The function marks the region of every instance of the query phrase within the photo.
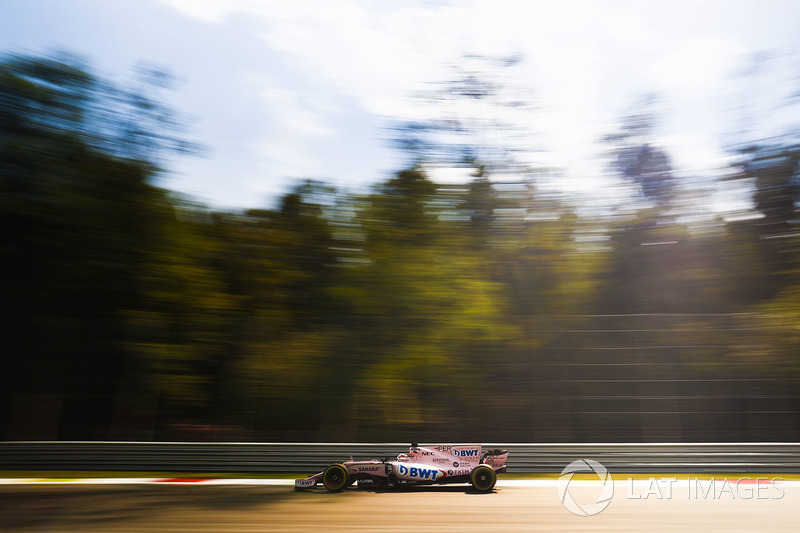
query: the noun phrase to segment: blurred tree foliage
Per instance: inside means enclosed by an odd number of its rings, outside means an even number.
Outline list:
[[[366,194],[346,194],[313,180],[299,184],[272,209],[216,213],[153,185],[166,152],[191,150],[175,117],[156,97],[168,76],[152,70],[138,90],[118,88],[93,76],[77,58],[10,57],[0,61],[0,204],[3,353],[0,374],[0,437],[7,439],[103,439],[370,440],[647,441],[796,440],[798,436],[798,338],[797,148],[789,144],[747,150],[734,177],[753,180],[756,217],[728,223],[710,216],[701,223],[682,217],[681,192],[665,154],[647,143],[642,120],[630,119],[623,133],[610,138],[616,172],[639,187],[646,204],[634,212],[603,218],[582,212],[565,197],[536,189],[536,173],[527,167],[518,181],[499,181],[490,172],[502,164],[482,165],[479,149],[450,163],[474,167],[471,184],[443,186],[430,181],[422,164],[404,170]],[[447,88],[465,99],[487,99],[480,80],[467,75]]]
[[[653,109],[653,97],[645,99],[635,113],[624,118],[618,131],[606,136],[604,140],[612,149],[612,168],[624,178],[636,186],[644,198],[661,206],[669,205],[675,194],[675,182],[669,157],[662,148],[654,145],[654,131],[657,121],[657,115]]]
[[[89,74],[76,58],[31,58],[10,56],[0,63],[0,215],[3,243],[0,260],[4,296],[2,318],[7,354],[3,363],[4,415],[19,416],[26,399],[13,391],[49,395],[49,400],[60,413],[59,437],[106,438],[123,363],[128,325],[125,312],[138,307],[147,293],[140,280],[161,246],[156,237],[163,231],[162,211],[173,209],[161,191],[151,185],[160,151],[168,146],[170,126],[154,116],[160,108],[140,95],[113,88]]]

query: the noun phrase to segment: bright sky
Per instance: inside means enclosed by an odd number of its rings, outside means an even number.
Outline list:
[[[431,82],[447,77],[447,65],[459,61],[465,54],[520,55],[524,60],[513,69],[513,83],[530,96],[538,111],[517,118],[536,135],[550,162],[564,169],[563,189],[590,194],[606,185],[599,141],[644,93],[657,92],[662,98],[663,120],[658,142],[667,148],[681,175],[711,177],[725,164],[724,146],[734,141],[743,124],[762,127],[758,134],[772,134],[783,126],[777,102],[800,87],[796,81],[800,3],[792,1],[570,1],[476,0],[471,1],[299,0],[8,0],[0,10],[0,51],[37,53],[61,48],[85,55],[99,72],[121,80],[142,60],[169,67],[180,79],[172,104],[191,119],[192,137],[208,148],[204,157],[175,162],[164,184],[221,208],[268,206],[298,178],[317,178],[348,188],[361,188],[384,179],[400,168],[402,157],[386,141],[392,119],[415,118],[428,113],[413,96]],[[771,53],[767,70],[746,79],[736,76],[754,64],[755,53]],[[448,180],[446,171],[435,177]]]

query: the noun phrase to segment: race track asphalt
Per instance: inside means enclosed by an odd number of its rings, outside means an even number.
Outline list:
[[[462,486],[435,486],[389,492],[374,492],[352,488],[336,494],[318,490],[296,492],[289,486],[237,485],[113,485],[29,484],[0,486],[0,532],[283,532],[287,531],[358,532],[455,532],[670,531],[780,532],[799,530],[800,484],[788,484],[778,491],[765,487],[757,500],[755,491],[744,492],[754,497],[743,498],[723,492],[719,497],[691,497],[686,487],[676,486],[671,497],[631,498],[647,491],[646,485],[628,486],[618,481],[614,497],[607,508],[595,516],[583,517],[571,514],[560,503],[555,485],[538,486],[500,485],[490,494],[472,493]],[[579,491],[593,489],[571,489],[576,499],[586,497]]]

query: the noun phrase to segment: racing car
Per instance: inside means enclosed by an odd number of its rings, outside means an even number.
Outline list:
[[[388,458],[363,461],[347,461],[330,465],[323,472],[295,481],[295,489],[305,489],[314,487],[321,483],[327,490],[337,492],[356,482],[359,487],[370,487],[379,488],[418,485],[461,483],[469,483],[478,492],[490,492],[495,485],[498,473],[506,472],[507,450],[495,449],[483,451],[481,445],[447,445],[421,446],[412,442],[408,454],[400,453],[395,461]]]

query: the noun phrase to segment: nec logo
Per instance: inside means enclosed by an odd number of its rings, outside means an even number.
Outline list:
[[[478,449],[463,449],[465,450],[454,449],[452,454],[456,457],[477,457],[478,453]]]
[[[400,475],[412,478],[435,480],[439,470],[416,467],[410,467],[401,464],[397,466],[397,470]]]

